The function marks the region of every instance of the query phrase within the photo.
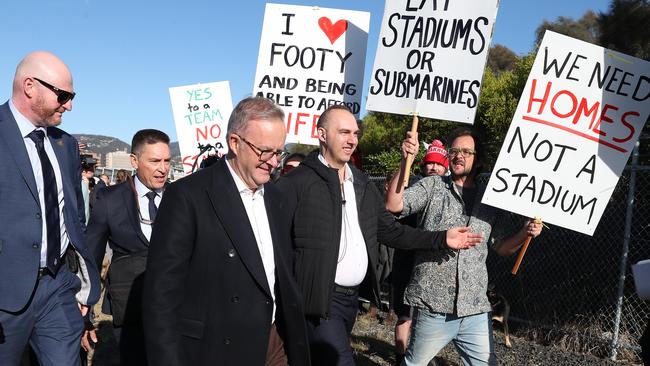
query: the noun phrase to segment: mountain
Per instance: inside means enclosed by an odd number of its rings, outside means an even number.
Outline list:
[[[94,153],[99,154],[104,160],[107,153],[118,151],[123,151],[130,152],[130,144],[126,143],[119,139],[110,136],[86,134],[73,134],[80,144],[84,144],[86,145],[82,152],[83,153]],[[172,156],[172,164],[175,165],[180,164],[180,151],[178,142],[170,142],[170,148]]]
[[[80,144],[85,144],[86,146],[84,150],[90,152],[100,154],[103,156],[108,153],[118,151],[130,151],[130,145],[116,138],[102,135],[78,134],[73,134]]]

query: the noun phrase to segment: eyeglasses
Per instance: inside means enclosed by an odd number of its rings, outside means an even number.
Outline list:
[[[258,157],[259,161],[264,162],[269,161],[272,157],[276,156],[278,160],[282,160],[283,158],[287,156],[288,152],[283,150],[265,150],[261,149],[247,140],[241,136],[237,134],[237,136],[249,146],[255,153]]]
[[[454,157],[460,154],[461,155],[466,158],[472,155],[476,155],[476,151],[472,149],[468,148],[449,148],[448,151],[448,156],[453,157]]]
[[[38,78],[34,77],[34,79],[53,92],[57,95],[57,99],[58,103],[62,105],[73,99],[75,97],[76,93],[72,92],[69,92],[54,86]]]

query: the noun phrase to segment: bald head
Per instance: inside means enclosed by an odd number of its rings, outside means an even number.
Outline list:
[[[72,87],[72,77],[70,71],[63,61],[53,54],[45,51],[37,51],[29,54],[19,63],[16,69],[13,86],[13,94],[15,95],[22,90],[22,83],[25,78],[30,77],[36,77],[40,79],[47,80],[54,85],[59,86],[65,90],[72,91],[71,89],[65,89],[62,83],[67,82]],[[61,80],[61,83],[56,83]]]
[[[57,102],[58,95],[56,89],[70,92],[74,92],[71,72],[63,61],[52,53],[44,51],[37,51],[29,54],[18,64],[13,83],[12,101],[19,111],[33,123],[37,126],[47,127],[61,124],[61,117],[64,112],[72,109],[72,101],[68,100],[63,104]]]

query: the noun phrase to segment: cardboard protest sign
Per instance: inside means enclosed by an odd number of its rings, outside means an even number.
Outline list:
[[[357,117],[360,111],[361,95],[363,79],[370,14],[365,12],[292,5],[268,4],[266,6],[253,94],[273,100],[284,109],[287,131],[287,143],[318,145],[316,123],[321,113],[330,105],[344,103]]]
[[[478,102],[483,73],[497,11],[498,0],[414,1],[386,0],[385,9],[369,90],[366,110],[402,114],[415,114],[425,117],[469,123],[473,123]]]
[[[216,147],[219,155],[227,153],[226,135],[228,120],[233,109],[229,81],[223,81],[203,84],[199,84],[169,88],[170,97],[182,160],[183,169],[185,174],[191,173],[192,167],[199,153],[198,144],[210,144]]]
[[[530,217],[540,216],[544,221],[590,235],[593,234],[650,112],[650,63],[645,61],[552,32],[547,31],[542,42],[483,198],[482,202]]]

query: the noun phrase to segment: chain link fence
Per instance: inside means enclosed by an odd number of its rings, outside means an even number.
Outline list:
[[[637,296],[632,275],[631,265],[650,257],[650,165],[625,169],[594,234],[590,236],[552,225],[531,242],[517,275],[513,276],[511,272],[517,256],[500,257],[491,251],[487,260],[490,282],[494,283],[498,292],[507,298],[511,306],[510,320],[519,323],[539,340],[558,345],[568,350],[595,354],[602,357],[640,362],[639,340],[650,317],[650,303],[642,300]],[[375,176],[370,178],[381,188],[386,177]],[[632,196],[635,202],[628,211],[628,202]],[[630,229],[626,240],[626,222]],[[488,179],[487,173],[481,179]]]

